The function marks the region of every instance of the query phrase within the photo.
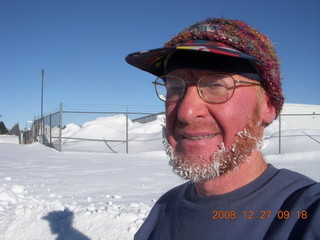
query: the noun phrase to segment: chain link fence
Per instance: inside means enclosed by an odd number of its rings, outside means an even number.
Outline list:
[[[61,140],[62,120],[62,113],[58,112],[55,112],[43,118],[43,126],[42,135],[40,135],[40,140],[44,145],[52,147],[60,151],[61,151],[61,143],[60,138]]]
[[[267,155],[287,153],[294,152],[299,152],[320,151],[320,114],[312,113],[314,114],[281,114],[275,122],[266,129],[265,133],[264,143],[265,147],[262,149],[263,153]]]
[[[102,111],[101,109],[91,110],[90,112],[90,106],[85,106],[85,107],[77,105],[68,106],[64,107],[61,103],[59,111],[49,114],[41,119],[41,118],[34,121],[30,130],[23,132],[22,143],[27,144],[35,142],[39,142],[47,146],[52,147],[59,151],[65,150],[70,151],[76,150],[79,151],[87,151],[110,152],[116,153],[119,152],[129,152],[129,141],[134,147],[134,142],[140,141],[139,138],[139,133],[133,133],[134,137],[129,135],[129,126],[132,122],[143,123],[148,122],[157,118],[157,116],[163,114],[163,112],[151,112],[137,111],[140,109],[134,108],[128,109],[128,107],[117,107],[119,111],[112,109],[113,106],[108,109],[110,111]],[[94,129],[96,126],[88,126],[92,120],[115,115],[121,116],[114,120],[117,127],[122,129],[116,137],[111,127],[105,128],[103,132],[97,134],[98,129]],[[143,141],[162,141],[161,137],[150,134],[149,140],[140,140]],[[88,129],[82,131],[82,134],[74,133],[84,126]],[[103,106],[101,107],[105,109],[107,107]],[[77,122],[77,124],[72,124],[73,122]],[[104,123],[98,123],[99,126]]]
[[[129,125],[133,122],[145,123],[156,119],[159,113],[139,111],[128,111],[128,107],[123,111],[82,111],[78,108],[63,108],[61,103],[59,111],[54,112],[46,116],[42,119],[35,120],[30,130],[23,133],[23,143],[31,143],[37,141],[60,151],[66,150],[70,151],[74,150],[108,152],[129,152],[129,141],[132,150],[138,141],[148,141],[149,145],[154,140],[154,145],[162,140],[159,135],[149,134],[148,140],[144,139],[139,140],[138,132],[132,133],[129,137]],[[297,152],[320,151],[320,114],[312,113],[314,114],[281,114],[271,125],[266,128],[264,139],[264,145],[262,152],[266,155],[280,154],[284,153]],[[94,125],[90,126],[91,119],[98,119],[102,116],[112,116],[117,115],[121,116],[114,119],[114,123],[123,130],[115,134],[111,127],[104,127],[103,133],[90,137],[91,133],[96,131]],[[81,128],[83,123],[86,125],[88,131],[83,135],[74,133]],[[76,120],[83,122],[76,125],[72,126],[63,124],[73,122]],[[98,125],[103,124],[98,121]],[[131,121],[130,119],[137,119]]]

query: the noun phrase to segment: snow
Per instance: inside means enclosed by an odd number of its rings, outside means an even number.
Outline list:
[[[75,140],[64,140],[63,145],[64,152],[60,152],[37,143],[29,145],[19,145],[17,137],[9,136],[0,136],[0,239],[10,240],[29,239],[122,239],[132,239],[135,233],[143,222],[156,200],[166,191],[184,182],[172,173],[168,165],[168,160],[162,148],[162,132],[163,118],[159,116],[157,120],[144,124],[129,121],[130,154],[125,153],[125,143],[109,143],[118,153],[112,153],[103,141],[99,142],[86,142]],[[281,134],[287,136],[283,145],[282,154],[278,155],[278,122],[276,121],[266,129],[266,138],[263,150],[266,160],[279,168],[288,168],[306,175],[318,181],[320,177],[318,173],[320,165],[319,121],[310,120],[303,130],[292,129],[292,117],[289,124],[282,123],[286,130]],[[86,123],[82,127],[69,123],[63,131],[63,136],[86,138],[124,139],[125,133],[123,126],[126,116],[119,115],[108,117],[102,117]],[[310,110],[319,113],[319,106]],[[299,105],[297,110],[305,109]]]
[[[105,117],[100,117],[93,121],[87,122],[80,128],[73,124],[73,125],[68,124],[62,133],[62,137],[68,137],[74,139],[67,139],[63,141],[62,150],[74,151],[72,150],[81,151],[107,152],[126,153],[126,146],[124,142],[126,139],[126,115],[115,115],[117,116]],[[143,124],[136,122],[132,122],[129,118],[128,122],[128,126],[130,146],[130,153],[134,153],[144,151],[160,151],[163,149],[162,144],[162,126],[164,123],[164,116],[160,115],[156,121]],[[91,141],[93,139],[100,139],[100,141]],[[91,139],[91,140],[82,140],[84,139]]]

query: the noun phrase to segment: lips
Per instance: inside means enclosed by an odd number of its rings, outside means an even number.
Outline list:
[[[176,124],[175,133],[175,137],[176,141],[183,141],[180,143],[182,143],[194,146],[194,144],[212,144],[212,140],[216,138],[215,137],[221,133],[219,129],[215,123],[211,121],[202,121],[194,122],[190,124],[183,123],[179,121]]]
[[[215,137],[217,134],[209,134],[209,135],[193,136],[186,136],[182,135],[183,139],[188,139],[186,140],[194,141],[203,139],[207,139]]]
[[[189,131],[184,129],[180,129],[178,132],[182,139],[185,140],[195,141],[200,140],[213,138],[219,134],[220,133],[215,133],[211,131],[206,130],[202,131]]]
[[[174,142],[177,145],[174,145],[177,152],[180,152],[184,154],[189,154],[199,156],[210,155],[214,152],[218,150],[218,147],[221,143],[221,138],[218,137],[219,133],[214,133],[206,131],[207,132],[204,131],[200,132],[180,132]]]

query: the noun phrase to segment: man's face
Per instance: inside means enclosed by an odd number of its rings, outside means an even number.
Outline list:
[[[167,134],[167,140],[169,144],[167,150],[171,159],[170,163],[177,174],[185,178],[195,181],[209,180],[233,169],[239,163],[246,160],[251,153],[256,150],[257,146],[261,140],[263,133],[261,106],[258,91],[256,86],[244,84],[246,86],[237,87],[232,98],[228,102],[217,104],[208,103],[201,99],[198,93],[195,85],[189,86],[186,91],[184,98],[177,102],[166,104]],[[167,74],[178,76],[187,81],[194,81],[205,75],[213,73],[213,71],[180,68],[172,71]],[[239,75],[231,75],[237,80],[253,81]]]

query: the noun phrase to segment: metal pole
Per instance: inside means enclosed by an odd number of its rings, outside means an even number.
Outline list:
[[[50,137],[50,144],[49,142],[51,148],[52,146],[52,114],[50,114],[49,118],[50,116],[50,124],[49,128],[50,132],[49,131]]]
[[[126,111],[127,112],[126,117],[126,153],[128,153],[128,140],[129,142],[128,137],[128,105]]]
[[[60,115],[59,113],[60,117],[60,121],[59,126],[60,124],[59,131],[59,150],[61,153],[62,149],[62,112],[63,114],[62,107],[62,103],[60,103]]]
[[[44,84],[44,71],[42,68],[42,73],[41,71],[42,77],[41,93],[41,120],[42,124],[41,129],[42,141],[42,145],[44,142],[44,126],[43,111],[43,100]]]

